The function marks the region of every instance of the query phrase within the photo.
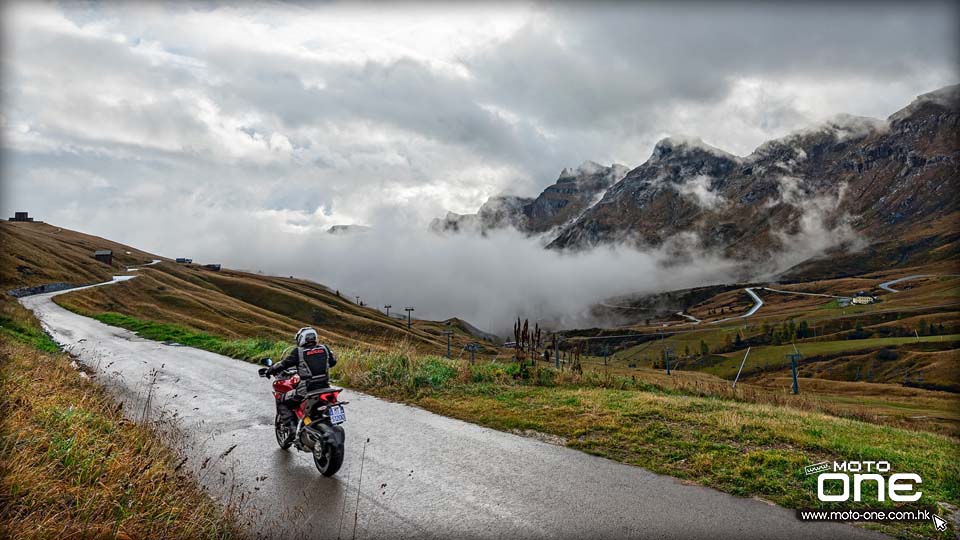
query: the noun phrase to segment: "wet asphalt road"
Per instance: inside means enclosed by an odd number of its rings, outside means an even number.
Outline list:
[[[47,330],[125,402],[127,413],[138,419],[144,412],[161,425],[177,425],[173,442],[189,456],[185,468],[191,470],[215,498],[237,506],[255,534],[273,538],[706,538],[879,538],[876,534],[846,525],[800,523],[791,511],[756,500],[739,498],[566,448],[469,424],[348,390],[340,397],[347,400],[347,452],[343,469],[333,478],[320,477],[308,454],[278,449],[273,434],[274,407],[268,381],[257,376],[257,366],[203,351],[141,339],[130,333],[69,312],[50,301],[54,293],[20,299],[39,317]]]

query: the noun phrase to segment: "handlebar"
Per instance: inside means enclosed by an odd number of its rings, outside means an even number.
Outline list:
[[[297,374],[296,368],[292,368],[290,369],[284,370],[274,374],[273,375],[274,378],[289,378]],[[270,376],[266,374],[267,368],[260,368],[258,371],[259,376],[265,378],[269,378]]]

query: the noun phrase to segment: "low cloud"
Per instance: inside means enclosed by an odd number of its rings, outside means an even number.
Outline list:
[[[804,196],[801,179],[788,176],[781,177],[780,198],[769,202],[787,204],[795,208],[799,214],[791,227],[787,228],[774,229],[770,232],[778,239],[784,248],[778,258],[779,267],[776,271],[783,271],[810,258],[820,255],[830,249],[841,245],[851,252],[859,251],[869,243],[852,228],[853,216],[837,211],[847,192],[847,183],[841,183],[830,192],[812,197]]]
[[[629,293],[658,291],[728,281],[739,264],[713,257],[700,257],[681,266],[664,266],[671,256],[667,249],[643,252],[628,247],[604,247],[574,254],[543,249],[538,241],[512,229],[489,231],[486,237],[471,235],[438,235],[422,231],[373,229],[363,233],[338,236],[313,231],[304,234],[254,238],[243,253],[213,245],[201,247],[202,241],[188,254],[203,260],[221,260],[249,270],[309,278],[339,290],[350,298],[357,294],[370,306],[416,306],[416,316],[437,319],[459,316],[482,328],[505,335],[518,315],[554,327],[575,327],[596,324],[589,308],[601,299]]]
[[[702,208],[708,210],[714,210],[728,202],[723,196],[716,191],[711,189],[711,180],[710,176],[700,175],[687,180],[677,188],[679,193],[686,196],[695,202]]]

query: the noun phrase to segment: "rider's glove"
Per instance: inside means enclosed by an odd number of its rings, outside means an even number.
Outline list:
[[[269,376],[268,372],[268,368],[260,368],[258,371],[259,376],[262,377],[267,377]]]

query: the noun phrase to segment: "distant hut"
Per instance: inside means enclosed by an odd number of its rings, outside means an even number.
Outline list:
[[[176,263],[181,264],[189,264],[193,262],[191,258],[185,258],[180,257],[176,258]]]
[[[28,216],[28,212],[15,212],[14,217],[9,218],[9,221],[16,222],[32,222],[35,220]]]
[[[98,261],[107,265],[112,265],[112,250],[104,249],[96,250],[94,254],[94,258]]]
[[[860,305],[871,304],[875,302],[875,297],[865,292],[859,291],[852,299],[852,303]]]
[[[203,267],[212,271],[219,272],[221,269],[221,264],[205,264]]]

